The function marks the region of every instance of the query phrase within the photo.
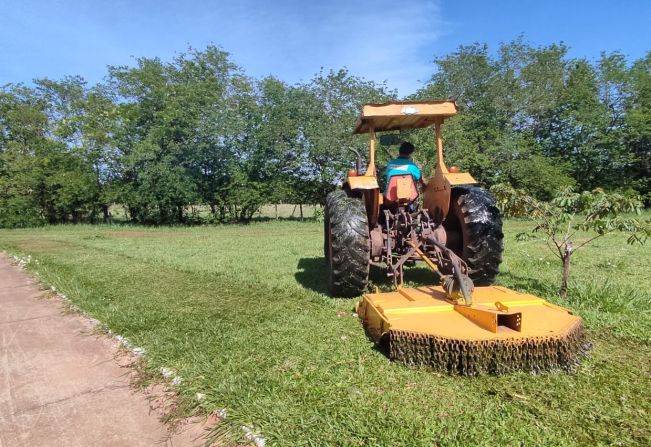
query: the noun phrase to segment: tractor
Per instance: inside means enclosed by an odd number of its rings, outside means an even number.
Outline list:
[[[444,284],[451,293],[460,292],[465,299],[470,299],[473,285],[489,285],[494,282],[502,257],[502,224],[499,212],[488,192],[479,186],[470,174],[457,172],[457,168],[448,169],[443,159],[441,128],[443,121],[457,113],[456,103],[450,101],[429,101],[425,102],[398,102],[365,105],[353,133],[369,135],[369,163],[364,169],[359,156],[355,168],[349,171],[342,188],[327,195],[325,211],[324,253],[329,265],[329,289],[333,296],[357,296],[366,291],[371,264],[382,264],[396,287],[404,282],[404,266],[421,261],[441,272]],[[406,173],[391,176],[382,192],[380,188],[375,160],[376,144],[376,132],[430,127],[434,129],[437,151],[437,165],[434,175],[421,193],[413,175]],[[379,138],[386,145],[397,142],[397,134],[389,134]]]

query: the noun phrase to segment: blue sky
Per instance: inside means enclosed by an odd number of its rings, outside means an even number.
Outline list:
[[[466,1],[462,0],[375,1],[241,0],[221,1],[115,0],[111,1],[77,0],[0,0],[0,85],[9,82],[26,82],[39,77],[59,78],[69,74],[79,74],[91,82],[100,81],[106,74],[106,65],[132,65],[134,56],[158,56],[166,60],[191,46],[200,49],[211,43],[223,47],[249,75],[260,77],[271,74],[291,83],[309,79],[321,69],[348,67],[353,74],[377,81],[385,81],[403,95],[412,93],[433,74],[433,58],[452,51],[461,44],[486,41],[494,50],[500,42],[509,41],[523,33],[528,42],[537,45],[563,41],[571,47],[570,56],[596,59],[602,51],[619,50],[633,59],[641,57],[651,49],[651,1],[553,0]]]

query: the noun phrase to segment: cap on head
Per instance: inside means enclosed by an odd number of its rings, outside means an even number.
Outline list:
[[[400,145],[399,150],[399,154],[402,155],[410,155],[414,152],[415,148],[413,144],[409,142],[404,142]]]

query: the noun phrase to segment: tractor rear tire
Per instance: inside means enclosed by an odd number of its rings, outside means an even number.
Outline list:
[[[477,286],[481,286],[493,284],[499,271],[499,266],[502,260],[503,242],[502,221],[494,200],[490,194],[482,188],[473,186],[453,187],[451,194],[450,208],[444,224],[448,238],[447,246],[466,262],[469,269],[469,276]]]
[[[329,262],[330,258],[330,233],[329,229],[330,225],[330,221],[329,210],[331,206],[332,200],[335,197],[339,197],[339,195],[334,193],[339,192],[337,191],[327,194],[324,207],[324,242],[323,247],[325,260]]]
[[[329,267],[329,289],[332,296],[347,297],[359,296],[367,289],[370,264],[370,249],[369,228],[366,210],[361,198],[349,196],[344,190],[336,190],[327,196],[324,220],[325,224],[324,250]]]

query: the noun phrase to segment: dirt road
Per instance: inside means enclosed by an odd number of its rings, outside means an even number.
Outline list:
[[[0,253],[0,447],[37,446],[113,446],[182,446],[201,445],[199,438],[203,431],[198,424],[186,425],[182,432],[170,436],[166,427],[159,422],[157,413],[151,411],[149,402],[143,394],[130,387],[128,369],[120,366],[115,358],[116,345],[109,337],[92,335],[92,323],[80,316],[63,314],[63,307],[60,302],[50,299],[27,274]]]

